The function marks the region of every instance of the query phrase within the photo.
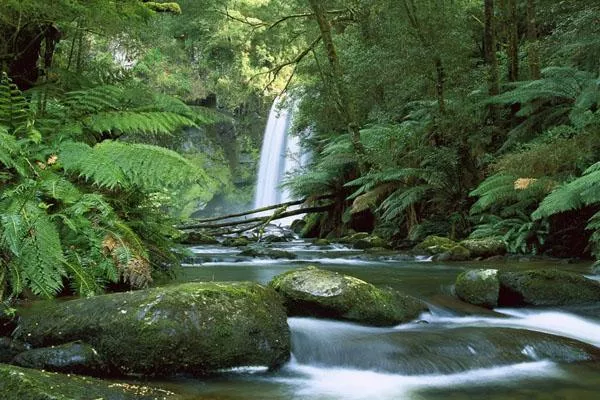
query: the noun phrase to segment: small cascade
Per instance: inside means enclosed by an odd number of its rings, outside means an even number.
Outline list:
[[[299,169],[303,164],[304,159],[298,137],[289,134],[292,125],[294,109],[296,105],[293,100],[285,108],[283,99],[278,98],[272,105],[264,135],[263,143],[261,152],[254,207],[258,208],[281,203],[290,200],[289,192],[280,188],[285,175]]]

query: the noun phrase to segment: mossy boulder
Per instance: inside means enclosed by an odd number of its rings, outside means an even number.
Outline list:
[[[0,363],[11,362],[15,356],[30,349],[30,347],[19,341],[15,340],[8,337],[0,337]]]
[[[93,346],[113,371],[135,374],[171,375],[179,372],[197,374],[225,368],[252,365],[278,367],[288,359],[290,350],[289,330],[281,297],[272,289],[250,282],[228,283],[207,282],[184,284],[138,291],[105,295],[63,302],[49,302],[23,311],[15,336],[37,347],[46,347],[80,340]]]
[[[592,266],[590,271],[591,273],[596,275],[600,275],[600,262],[598,263],[596,263]]]
[[[20,353],[13,359],[12,363],[21,367],[39,369],[50,371],[66,373],[74,373],[88,375],[102,375],[108,373],[106,365],[96,350],[91,346],[84,343],[74,342],[57,346],[33,349]]]
[[[554,269],[541,269],[541,270],[498,272],[500,284],[499,304],[505,306],[519,306],[523,305],[542,306],[555,306],[591,303],[600,301],[600,282],[589,279],[580,274]]]
[[[285,298],[285,302],[289,315],[296,316],[310,316],[353,321],[364,324],[379,326],[390,326],[409,321],[415,318],[423,311],[428,308],[419,300],[390,289],[380,289],[366,282],[354,277],[312,267],[289,271],[275,277],[269,284]]]
[[[467,249],[472,257],[481,257],[486,258],[505,254],[507,250],[506,248],[506,244],[503,240],[496,238],[484,238],[480,239],[469,239],[461,241],[460,245]]]
[[[375,235],[371,235],[361,239],[357,239],[357,240],[353,242],[353,247],[357,249],[385,248],[390,247],[387,241]]]
[[[338,243],[354,245],[357,242],[361,240],[367,239],[370,235],[369,233],[365,232],[358,232],[340,238]]]
[[[439,236],[432,235],[427,237],[420,243],[415,246],[414,250],[419,253],[435,256],[437,261],[461,261],[469,259],[471,256],[470,251],[456,242],[448,238]]]
[[[105,382],[98,379],[33,370],[5,364],[0,364],[0,398],[4,400],[128,400],[159,400],[176,399],[174,394],[164,390],[128,384],[121,384],[113,382]]]
[[[314,245],[319,246],[328,246],[332,243],[327,239],[322,238],[314,241]]]
[[[494,269],[480,269],[476,270],[469,270],[462,273],[457,277],[455,285],[455,290],[458,297],[466,302],[471,304],[488,308],[493,308],[498,306],[498,302],[500,289],[500,282],[498,278],[498,271]]]
[[[497,306],[559,306],[591,303],[600,301],[600,282],[589,279],[580,274],[554,269],[538,269],[540,270],[518,271],[472,270],[461,273],[457,278],[455,286],[457,296],[472,304],[491,308]]]
[[[194,231],[190,231],[184,233],[179,241],[184,244],[199,245],[203,244],[207,245],[214,244],[219,244],[219,241],[213,236],[206,234],[202,232]]]

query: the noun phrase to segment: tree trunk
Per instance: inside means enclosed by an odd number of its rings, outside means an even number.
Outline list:
[[[444,88],[445,78],[445,74],[443,64],[441,58],[438,56],[434,57],[434,62],[436,74],[436,94],[440,113],[444,114],[446,109],[445,107]]]
[[[496,32],[494,14],[494,0],[485,0],[485,7],[484,11],[485,15],[484,42],[484,47],[485,61],[489,68],[488,77],[488,93],[493,96],[499,94],[499,80],[498,61],[496,53]]]
[[[335,92],[336,102],[343,120],[351,137],[354,150],[357,155],[359,162],[359,169],[362,175],[367,171],[367,166],[364,147],[360,140],[360,125],[358,120],[356,103],[350,97],[344,83],[344,75],[334,43],[331,31],[331,24],[327,18],[326,11],[321,0],[308,0],[317,21],[326,51],[331,70],[330,76]]]
[[[514,82],[518,80],[519,76],[519,63],[518,44],[519,40],[518,29],[517,0],[508,0],[508,35],[509,33],[508,42],[508,49],[509,71],[508,77],[510,82]]]
[[[537,25],[536,18],[536,5],[535,0],[527,0],[527,29],[528,51],[528,60],[530,76],[530,79],[535,80],[539,80],[541,77],[541,70],[538,43]]]

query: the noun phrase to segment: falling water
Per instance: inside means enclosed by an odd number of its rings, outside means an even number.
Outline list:
[[[271,108],[263,140],[254,206],[258,208],[281,203],[290,200],[290,194],[280,186],[285,175],[301,167],[302,156],[298,137],[289,134],[292,123],[295,102],[291,101],[289,105],[284,105],[284,100],[277,98]]]

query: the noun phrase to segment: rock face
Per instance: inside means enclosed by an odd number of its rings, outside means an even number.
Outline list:
[[[0,363],[11,362],[15,356],[30,349],[29,347],[22,343],[18,341],[13,340],[7,337],[0,337]]]
[[[557,306],[592,303],[600,300],[600,282],[588,279],[579,274],[553,269],[543,269],[541,270],[519,271],[475,270],[464,272],[457,277],[455,288],[458,296],[466,302],[491,308],[497,306]]]
[[[499,239],[495,238],[484,238],[480,239],[469,239],[461,241],[460,245],[467,249],[470,253],[472,257],[481,257],[486,258],[505,254],[507,250],[505,242]]]
[[[416,251],[422,253],[435,256],[437,261],[461,261],[469,259],[471,255],[469,250],[456,242],[448,238],[433,235],[426,238],[414,248]]]
[[[498,271],[493,269],[481,269],[477,270],[469,270],[462,273],[456,279],[455,289],[457,296],[468,303],[488,308],[493,308],[498,306],[498,302],[500,287],[500,283],[498,277]]]
[[[375,326],[389,326],[409,321],[417,317],[427,307],[419,300],[392,290],[379,289],[368,283],[353,277],[311,267],[289,271],[274,278],[269,285],[285,297],[288,314],[347,320]]]
[[[594,281],[579,274],[553,269],[518,272],[505,272],[499,273],[500,285],[501,285],[499,302],[503,305],[509,306],[518,305],[550,306],[582,304],[600,301],[600,282]]]
[[[77,342],[73,342],[58,346],[45,348],[32,349],[19,354],[13,359],[12,363],[22,367],[40,369],[57,372],[70,373],[77,373],[87,375],[97,375],[106,373],[106,366],[96,350],[92,347],[86,344]]]
[[[254,283],[192,283],[132,292],[111,294],[59,303],[49,303],[24,311],[21,317],[16,335],[36,347],[45,347],[80,340],[93,346],[113,371],[125,373],[169,375],[181,372],[197,374],[223,368],[252,365],[276,367],[288,360],[290,351],[289,330],[281,298],[273,290]]]
[[[126,384],[116,384],[112,382],[104,382],[97,379],[39,371],[2,364],[0,364],[0,398],[4,400],[134,400],[159,400],[176,399],[173,394],[163,390]]]

